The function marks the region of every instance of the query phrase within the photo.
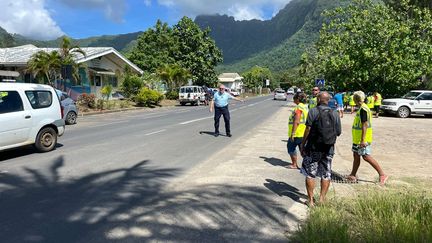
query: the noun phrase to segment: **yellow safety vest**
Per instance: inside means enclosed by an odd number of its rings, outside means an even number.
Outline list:
[[[360,144],[362,139],[362,125],[361,121],[360,112],[362,109],[366,111],[368,120],[367,119],[368,125],[366,132],[365,141],[363,142],[372,143],[373,139],[372,124],[372,114],[370,110],[367,105],[363,103],[361,107],[357,112],[353,122],[352,131],[353,144]]]
[[[368,104],[367,102],[368,109],[369,108],[371,109],[374,108],[374,96],[368,96],[367,99]]]
[[[377,106],[381,106],[382,104],[382,98],[381,94],[377,93],[376,95],[376,99],[374,105]]]
[[[294,118],[297,110],[301,110],[302,112],[299,125],[298,126],[295,132],[294,138],[301,138],[305,135],[304,134],[306,127],[306,125],[305,125],[308,114],[308,109],[306,105],[302,103],[299,103],[294,109],[292,114],[289,119],[289,124],[288,137],[291,137],[294,121]]]
[[[351,106],[355,106],[356,105],[354,101],[354,95],[351,95],[349,98],[349,105]]]
[[[310,99],[309,102],[309,109],[311,109],[317,106],[317,97],[314,97]]]

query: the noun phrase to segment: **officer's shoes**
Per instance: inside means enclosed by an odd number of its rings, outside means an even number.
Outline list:
[[[227,137],[232,137],[232,135],[233,134],[227,133]]]

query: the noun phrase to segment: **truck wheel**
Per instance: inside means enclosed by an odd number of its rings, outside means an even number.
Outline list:
[[[47,127],[40,130],[36,138],[35,145],[34,145],[36,149],[40,152],[47,152],[53,150],[57,143],[57,133],[54,129],[50,127]]]
[[[410,109],[408,107],[404,106],[403,106],[399,108],[397,112],[397,116],[401,118],[405,118],[409,117],[410,113]]]

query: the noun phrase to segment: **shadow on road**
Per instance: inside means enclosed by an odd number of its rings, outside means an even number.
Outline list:
[[[275,181],[271,179],[266,179],[267,183],[264,183],[264,186],[279,196],[286,196],[297,202],[304,203],[299,199],[307,199],[307,196],[298,190],[297,188],[290,185],[284,182],[276,181]]]
[[[28,146],[21,147],[14,149],[13,149],[6,151],[0,152],[0,162],[3,161],[15,158],[23,157],[31,154],[38,153],[38,152],[32,145],[28,145]],[[55,149],[57,149],[63,147],[63,144],[59,143],[57,143]]]
[[[203,186],[186,190],[169,190],[164,188],[167,180],[181,172],[175,169],[162,169],[151,166],[147,160],[136,163],[134,166],[97,173],[91,173],[72,179],[62,178],[60,171],[65,163],[63,157],[59,157],[47,168],[33,169],[25,168],[26,175],[0,174],[0,215],[1,221],[0,234],[3,242],[146,242],[151,240],[160,241],[194,242],[198,241],[209,242],[251,242],[285,242],[286,239],[263,233],[265,228],[284,230],[286,216],[295,219],[282,206],[269,199],[270,192],[261,188],[217,185]],[[270,186],[278,191],[278,187]],[[271,185],[276,183],[268,180]]]
[[[270,157],[272,158],[261,156],[259,157],[262,159],[266,162],[274,166],[279,166],[287,168],[287,167],[292,164],[291,163],[284,161],[278,158]]]

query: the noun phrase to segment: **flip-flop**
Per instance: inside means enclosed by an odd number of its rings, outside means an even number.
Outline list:
[[[388,175],[384,175],[379,177],[380,180],[379,184],[382,186],[384,186],[386,183],[389,177]]]

